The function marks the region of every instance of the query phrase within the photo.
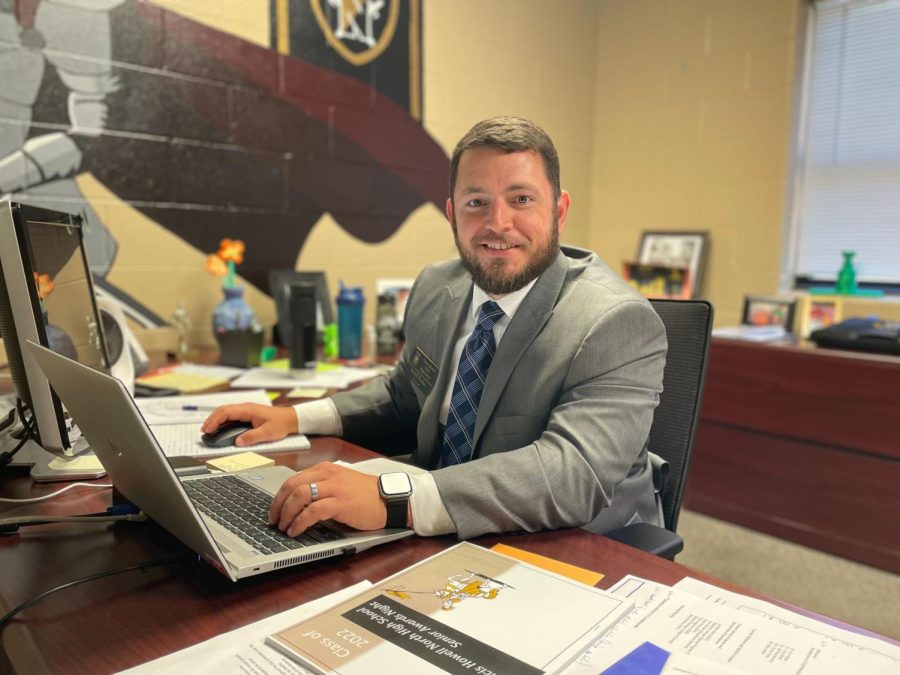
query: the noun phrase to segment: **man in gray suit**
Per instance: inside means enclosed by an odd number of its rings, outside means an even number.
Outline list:
[[[424,536],[454,532],[463,540],[483,533],[581,526],[599,534],[633,522],[663,524],[653,488],[646,443],[662,383],[666,346],[664,327],[650,305],[592,253],[559,247],[571,199],[560,187],[558,155],[548,134],[528,120],[507,117],[487,120],[472,127],[455,148],[451,161],[447,214],[461,258],[429,266],[420,274],[409,296],[405,321],[406,345],[394,372],[363,387],[291,409],[249,405],[225,406],[209,416],[202,429],[212,431],[229,418],[252,422],[254,428],[238,437],[238,445],[249,445],[298,432],[340,435],[361,444],[386,430],[415,432],[417,443],[409,461],[427,472],[368,475],[323,461],[287,480],[273,501],[269,520],[293,537],[318,520],[332,518],[363,530],[408,525]]]

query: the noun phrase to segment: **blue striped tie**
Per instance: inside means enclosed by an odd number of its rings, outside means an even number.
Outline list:
[[[485,381],[495,352],[495,341],[492,328],[495,322],[504,315],[503,311],[494,301],[487,301],[481,307],[475,328],[464,346],[453,387],[443,444],[441,459],[441,466],[448,466],[465,462],[470,459],[478,408],[483,391]]]

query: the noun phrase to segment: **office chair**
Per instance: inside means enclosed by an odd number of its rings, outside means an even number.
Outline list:
[[[665,529],[646,523],[638,523],[614,530],[604,535],[610,538],[671,560],[683,550],[684,542],[676,532],[686,478],[690,463],[695,432],[701,406],[713,313],[712,305],[705,301],[691,300],[687,301],[651,299],[650,303],[663,321],[668,339],[668,351],[664,373],[663,388],[650,431],[648,443],[654,475],[654,485],[661,498]]]

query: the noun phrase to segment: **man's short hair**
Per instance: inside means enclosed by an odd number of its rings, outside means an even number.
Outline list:
[[[451,158],[449,177],[449,194],[452,201],[457,177],[459,161],[464,151],[475,148],[484,147],[498,148],[506,153],[532,151],[539,153],[542,158],[547,176],[554,190],[554,195],[557,200],[561,194],[559,160],[557,151],[549,135],[532,121],[524,118],[509,116],[501,116],[478,122],[468,131],[456,145]]]

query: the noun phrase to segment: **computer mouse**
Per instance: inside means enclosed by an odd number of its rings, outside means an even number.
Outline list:
[[[201,434],[201,441],[206,445],[210,447],[226,447],[233,446],[237,437],[244,432],[252,428],[252,424],[248,422],[236,421],[224,422],[215,432]]]

